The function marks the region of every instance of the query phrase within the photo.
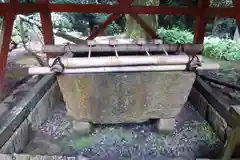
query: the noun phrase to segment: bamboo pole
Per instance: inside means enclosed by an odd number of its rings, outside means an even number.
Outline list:
[[[116,72],[134,72],[153,71],[165,71],[163,72],[170,71],[185,71],[187,67],[186,65],[154,65],[150,66],[136,66],[118,67],[102,67],[84,68],[64,69],[63,73],[61,74],[71,74],[90,73],[98,73],[111,72],[109,73]],[[31,67],[33,68],[29,68],[28,73],[32,75],[39,75],[54,74],[54,72],[49,69],[51,68],[47,67]],[[197,70],[212,70],[219,69],[219,65],[217,64],[203,64],[202,66],[197,68]]]
[[[168,52],[177,52],[180,47],[176,44],[162,44],[158,45],[154,44],[146,44],[142,46],[137,44],[123,44],[121,45],[116,45],[115,47],[118,52],[126,53],[133,52],[139,52],[146,53],[146,50],[151,53],[152,52],[164,52],[164,50]],[[65,45],[45,45],[43,48],[43,52],[50,55],[55,56],[59,56],[66,52],[73,52],[78,54],[76,55],[81,55],[81,53],[88,53],[89,51],[89,46],[85,44],[72,44],[67,46]],[[185,53],[200,53],[203,49],[203,45],[201,44],[183,44],[182,47]],[[107,44],[98,44],[96,45],[91,47],[91,52],[99,53],[104,52],[115,52],[115,51],[114,47],[110,46]]]
[[[60,58],[62,63],[64,64],[65,68],[71,68],[88,67],[117,66],[136,65],[171,65],[175,64],[178,65],[183,64],[187,64],[189,61],[189,56],[187,55],[170,55],[168,56],[123,56],[119,57],[113,56],[105,57],[101,57],[81,58],[72,58],[62,57]],[[54,58],[50,58],[48,62],[48,63],[50,67],[53,63],[55,59]],[[202,61],[202,56],[198,56],[200,61]]]

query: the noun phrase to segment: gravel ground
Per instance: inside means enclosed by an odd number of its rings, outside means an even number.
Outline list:
[[[150,122],[139,124],[129,124],[107,125],[95,125],[93,132],[89,135],[81,136],[76,135],[72,130],[71,119],[65,115],[65,110],[59,107],[49,119],[37,130],[33,139],[25,149],[24,153],[37,154],[46,154],[50,155],[63,154],[71,156],[78,155],[82,155],[92,160],[106,160],[129,159],[135,160],[144,159],[148,160],[185,159],[183,160],[193,159],[196,157],[203,157],[216,155],[222,147],[223,145],[217,138],[209,125],[197,113],[189,103],[187,103],[177,120],[176,129],[172,134],[162,134],[156,131],[156,123]]]

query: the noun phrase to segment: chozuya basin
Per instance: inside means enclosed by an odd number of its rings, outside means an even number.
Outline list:
[[[112,123],[135,122],[142,122],[152,118],[163,119],[174,118],[178,115],[187,99],[195,79],[195,73],[180,71],[175,71],[171,72],[139,72],[117,73],[96,73],[58,75],[58,82],[65,102],[67,107],[68,113],[76,119],[82,121],[87,121],[95,123]]]

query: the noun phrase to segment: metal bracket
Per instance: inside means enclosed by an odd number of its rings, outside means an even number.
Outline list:
[[[138,39],[140,40],[137,40],[137,44],[143,47],[148,56],[150,56],[150,54],[148,50],[144,47],[144,44],[148,43],[144,40],[142,39]]]
[[[61,61],[61,58],[59,57],[57,57],[50,66],[49,66],[51,71],[58,74],[61,73],[63,73],[64,69],[65,69],[64,65]]]
[[[116,40],[109,40],[109,46],[115,47],[114,48],[116,57],[118,57],[118,52],[116,48],[116,45],[118,45],[118,41]]]
[[[161,47],[166,55],[168,56],[169,54],[168,53],[162,45],[162,40],[160,40],[156,39],[155,41],[154,39],[154,44],[157,45],[161,45]]]
[[[92,57],[91,56],[91,51],[92,47],[96,45],[96,41],[94,40],[89,40],[88,39],[87,44],[89,47],[88,58]]]
[[[189,54],[189,62],[187,64],[187,71],[196,71],[197,67],[203,66],[202,65],[197,55],[191,56]]]
[[[74,54],[71,49],[70,46],[71,44],[70,43],[66,43],[64,47],[64,52],[66,52],[61,55],[62,56],[72,57]],[[65,47],[68,47],[69,51],[65,49],[67,48]]]

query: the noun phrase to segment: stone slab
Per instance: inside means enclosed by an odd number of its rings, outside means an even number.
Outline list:
[[[176,124],[176,120],[174,119],[159,119],[157,123],[157,128],[158,132],[163,133],[167,133],[165,134],[170,133],[175,129]]]
[[[200,92],[196,90],[197,89],[193,87],[188,98],[188,100],[196,109],[203,118],[207,118],[207,112],[208,106],[208,102]]]
[[[44,76],[31,90],[23,99],[19,102],[3,117],[2,117],[0,129],[0,147],[2,148],[4,144],[8,141],[10,137],[12,137],[14,133],[21,125],[26,119],[29,114],[34,108],[39,101],[45,94],[56,80],[54,76]]]
[[[231,105],[230,111],[235,118],[239,121],[240,121],[240,105]]]
[[[3,160],[87,160],[89,159],[82,156],[76,156],[72,157],[66,156],[54,156],[40,155],[36,155],[20,154],[0,154],[0,159]]]
[[[71,75],[62,75],[58,76],[58,82],[69,114],[77,120],[84,121],[90,121],[94,123],[113,123],[136,122],[142,122],[152,118],[162,119],[175,118],[178,114],[186,101],[195,79],[195,74],[188,72],[136,72],[138,73],[129,72],[127,73],[102,73]]]
[[[42,98],[36,105],[32,111],[27,118],[29,121],[31,125],[31,128],[35,129],[39,127],[49,116],[52,112],[53,109],[57,102],[59,102],[61,95],[59,87],[57,83],[58,82],[55,82]]]

